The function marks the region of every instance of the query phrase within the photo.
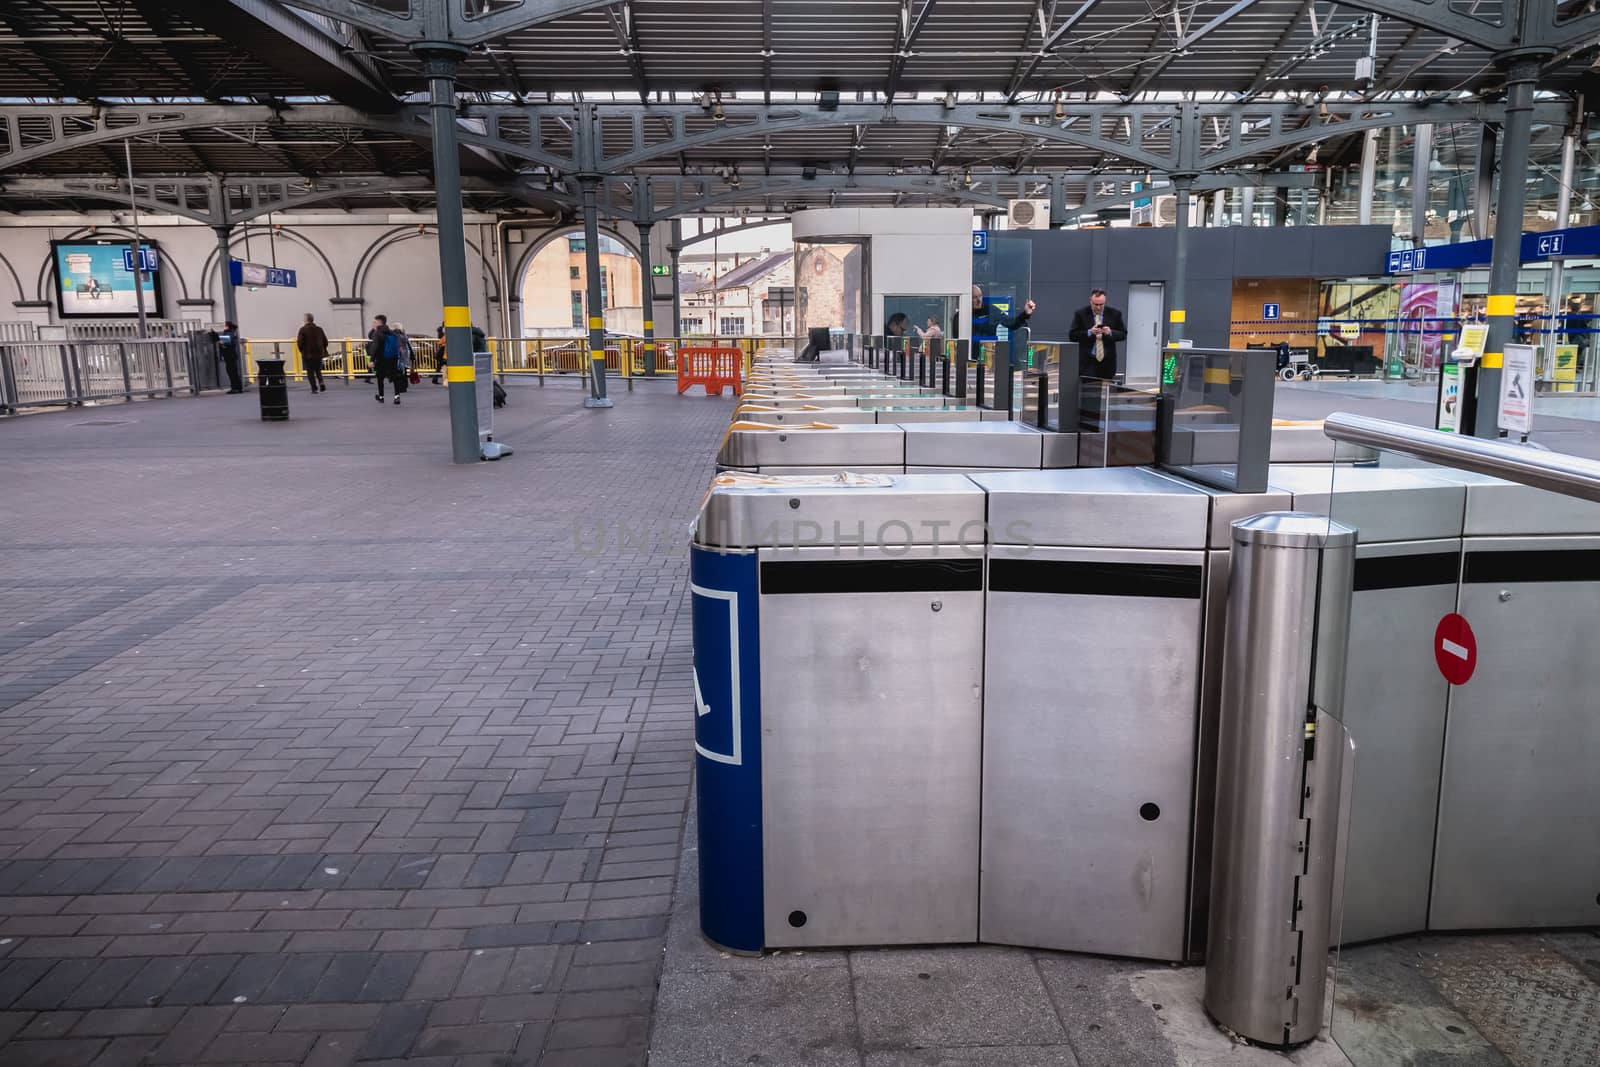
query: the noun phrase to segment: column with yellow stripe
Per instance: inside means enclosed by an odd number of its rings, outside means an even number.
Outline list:
[[[1524,180],[1503,180],[1499,182],[1487,302],[1488,336],[1476,375],[1476,412],[1470,432],[1480,437],[1497,437],[1501,381],[1505,345],[1513,340],[1526,189]],[[1519,177],[1527,173],[1530,150],[1534,87],[1540,74],[1539,58],[1520,54],[1509,63],[1507,73],[1507,97],[1501,141],[1501,175]]]
[[[420,42],[411,47],[422,61],[429,83],[436,212],[445,339],[453,463],[475,464],[482,458],[479,437],[460,175],[455,88],[456,71],[467,50],[449,42]]]
[[[586,308],[589,335],[590,375],[590,392],[584,401],[585,408],[611,408],[614,403],[606,396],[604,314],[599,247],[597,195],[601,177],[583,174],[580,178],[585,238]]]
[[[1175,195],[1175,235],[1171,285],[1168,305],[1167,348],[1176,348],[1184,337],[1186,318],[1186,278],[1189,220],[1193,175],[1177,174],[1172,179]]]

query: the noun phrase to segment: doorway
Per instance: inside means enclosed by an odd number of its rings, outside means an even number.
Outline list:
[[[1164,320],[1164,285],[1160,283],[1130,283],[1127,310],[1125,318],[1128,330],[1124,380],[1128,383],[1156,383],[1160,378],[1162,328]]]

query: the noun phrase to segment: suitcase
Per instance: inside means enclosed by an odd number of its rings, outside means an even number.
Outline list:
[[[495,381],[493,384],[493,407],[500,408],[506,406],[507,396],[506,392],[499,382]]]

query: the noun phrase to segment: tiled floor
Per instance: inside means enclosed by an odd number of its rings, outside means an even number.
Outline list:
[[[689,788],[692,684],[688,633],[679,611],[686,583],[684,532],[707,482],[730,403],[674,396],[668,382],[617,392],[613,411],[583,411],[575,382],[515,387],[496,434],[517,453],[501,463],[452,467],[444,390],[424,387],[380,408],[363,386],[292,392],[289,423],[261,423],[254,394],[121,405],[0,420],[0,1064],[32,1064],[535,1064],[604,1067],[642,1064]]]

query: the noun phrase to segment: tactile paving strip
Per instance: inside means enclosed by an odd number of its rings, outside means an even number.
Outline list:
[[[1482,1034],[1518,1067],[1576,1067],[1580,1065],[1600,1065],[1600,987],[1558,953],[1543,946],[1518,944],[1497,939],[1476,939],[1439,947],[1439,952],[1422,954],[1421,969],[1431,982],[1475,1024]]]

